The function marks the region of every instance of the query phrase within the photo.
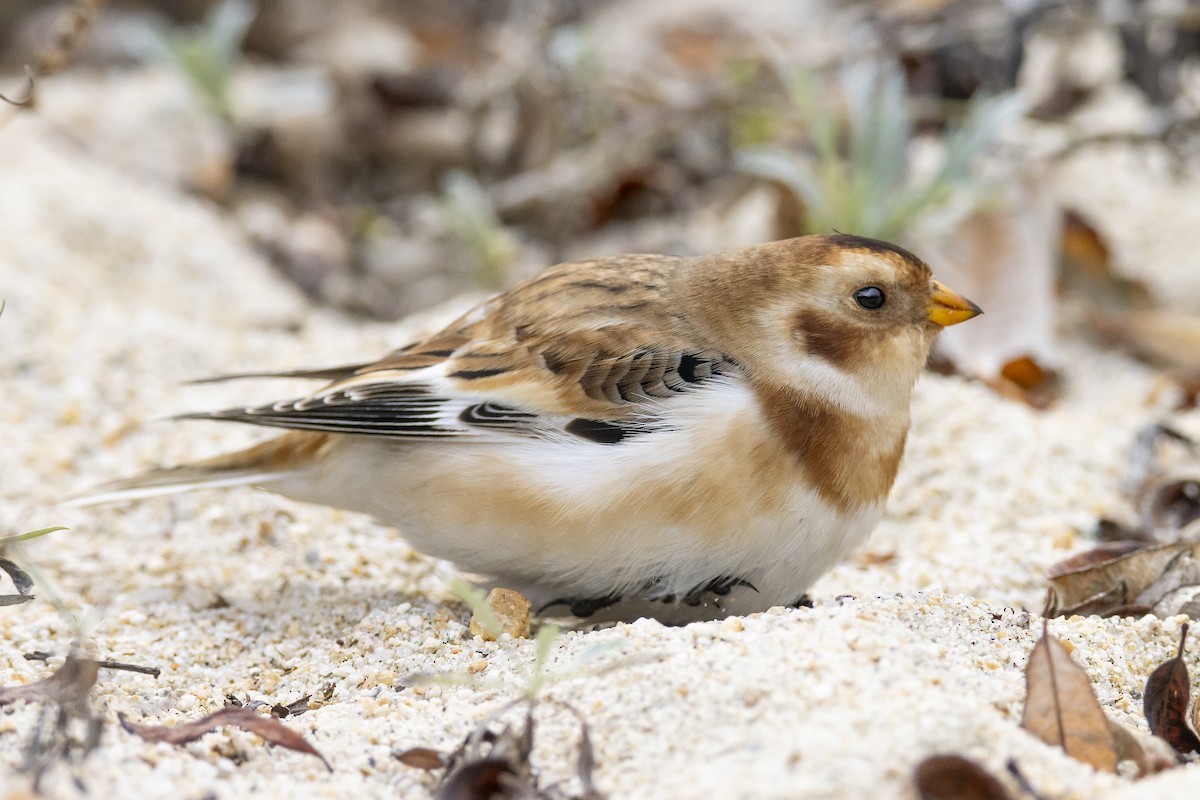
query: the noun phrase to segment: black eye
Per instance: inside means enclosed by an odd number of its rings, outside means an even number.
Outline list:
[[[881,308],[886,303],[886,297],[884,292],[880,288],[873,286],[867,286],[856,291],[853,296],[857,303],[865,309],[874,310]]]

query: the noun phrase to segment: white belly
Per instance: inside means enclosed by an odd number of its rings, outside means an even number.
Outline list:
[[[397,528],[418,549],[527,593],[537,606],[561,598],[596,598],[614,594],[680,597],[718,577],[743,579],[755,588],[740,587],[717,600],[719,607],[678,609],[684,618],[751,612],[796,601],[818,576],[866,538],[883,512],[882,501],[843,513],[805,485],[791,455],[773,438],[746,388],[730,384],[671,402],[681,410],[674,428],[641,434],[614,446],[580,441],[517,440],[503,443],[434,442],[413,444],[361,437],[344,439],[317,472],[267,487],[300,499],[364,511]]]

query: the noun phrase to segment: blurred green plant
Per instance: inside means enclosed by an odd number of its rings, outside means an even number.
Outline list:
[[[488,288],[498,288],[506,282],[509,271],[518,254],[518,242],[512,233],[503,226],[486,191],[474,176],[462,170],[450,170],[441,181],[441,208],[443,220],[449,232],[466,245],[474,263],[474,276],[478,283]]]
[[[0,547],[10,544],[29,540],[62,530],[68,530],[64,527],[58,526],[44,528],[24,533],[0,537]]]
[[[994,143],[1004,126],[1025,111],[1024,99],[1014,93],[969,100],[960,121],[948,128],[938,167],[922,175],[912,168],[911,149],[915,131],[903,75],[897,67],[861,62],[841,70],[828,94],[819,75],[783,73],[794,109],[807,129],[810,150],[801,153],[778,144],[742,147],[735,158],[740,170],[775,182],[793,193],[804,207],[804,233],[827,233],[833,230],[884,239],[896,239],[920,217],[945,209],[953,201],[962,217],[984,201],[993,183],[974,168],[978,157]]]
[[[257,4],[252,0],[220,0],[210,5],[201,24],[189,28],[162,32],[159,49],[186,75],[212,106],[214,111],[227,121],[232,121],[229,88],[233,73],[241,57],[241,50],[244,39],[257,14]]]

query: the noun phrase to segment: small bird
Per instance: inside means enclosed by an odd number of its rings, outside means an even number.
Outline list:
[[[628,618],[642,614],[673,622],[751,612],[798,602],[812,582],[865,539],[879,520],[898,469],[910,423],[910,396],[938,331],[982,313],[978,307],[933,279],[929,266],[902,248],[881,241],[841,234],[802,237],[705,256],[624,255],[556,265],[477,306],[439,332],[370,363],[320,370],[256,374],[331,380],[324,388],[298,399],[183,417],[236,421],[291,430],[258,446],[104,486],[88,502],[138,498],[198,488],[250,484],[299,500],[367,513],[399,529],[414,548],[526,594],[543,613]]]

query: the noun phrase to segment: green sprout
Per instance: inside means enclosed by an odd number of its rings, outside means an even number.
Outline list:
[[[990,186],[974,169],[979,156],[994,143],[1003,127],[1025,110],[1024,100],[1013,92],[987,98],[975,97],[968,103],[960,122],[948,130],[940,163],[929,175],[914,175],[909,158],[914,126],[908,104],[904,76],[897,68],[864,63],[842,69],[835,82],[841,105],[830,100],[813,74],[784,75],[795,110],[809,129],[810,153],[798,153],[778,145],[742,148],[737,157],[738,167],[747,173],[769,179],[792,192],[805,208],[805,233],[826,233],[837,230],[883,239],[897,239],[922,217],[945,208],[955,199],[979,205]]]
[[[67,528],[60,526],[44,528],[24,533],[0,537],[0,548],[13,543],[31,540],[58,531],[67,530]]]
[[[166,56],[178,66],[210,103],[214,111],[227,121],[232,120],[229,90],[232,75],[241,55],[241,47],[247,33],[257,14],[257,5],[251,0],[220,0],[209,7],[202,23],[189,29],[164,33],[161,44]]]

